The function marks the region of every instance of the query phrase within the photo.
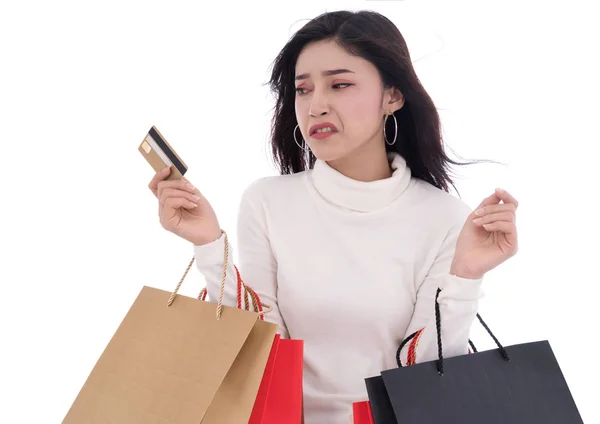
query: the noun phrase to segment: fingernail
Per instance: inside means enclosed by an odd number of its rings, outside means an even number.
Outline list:
[[[491,228],[491,224],[484,224],[483,226],[486,230],[490,230]]]
[[[484,209],[482,208],[478,209],[475,212],[476,215],[483,215],[484,213]]]
[[[192,196],[195,200],[199,200],[200,198],[200,197],[196,195],[192,195]]]
[[[472,221],[477,225],[478,225],[482,222],[482,218],[477,218]]]
[[[193,190],[194,189],[196,188],[190,183],[188,181],[186,184],[186,187]]]

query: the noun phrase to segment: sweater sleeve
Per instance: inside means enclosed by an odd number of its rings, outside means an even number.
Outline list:
[[[272,310],[265,314],[265,320],[278,324],[278,333],[284,338],[289,338],[287,330],[279,309],[277,299],[277,265],[271,247],[268,235],[266,215],[261,190],[256,181],[246,189],[242,196],[238,213],[237,226],[238,246],[239,250],[237,267],[245,284],[253,289],[260,298],[263,304],[271,306]],[[225,234],[210,244],[194,247],[197,268],[205,277],[208,296],[211,300],[215,300],[219,297],[225,254]],[[237,279],[233,255],[233,247],[229,243],[228,250],[228,264],[227,268],[223,304],[232,307],[237,307]]]
[[[446,236],[437,255],[424,280],[418,289],[414,312],[405,335],[405,339],[416,332],[414,337],[404,346],[401,352],[401,359],[402,365],[409,365],[438,359],[438,350],[435,311],[435,299],[438,288],[441,290],[438,299],[441,321],[441,334],[443,353],[444,357],[451,357],[468,353],[468,345],[470,329],[478,311],[479,299],[484,295],[481,288],[483,279],[468,279],[449,274],[454,254],[456,243],[465,220],[453,226]]]

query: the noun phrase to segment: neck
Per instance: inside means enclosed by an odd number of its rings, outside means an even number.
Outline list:
[[[411,173],[403,157],[395,151],[386,156],[386,165],[374,166],[374,162],[379,159],[374,155],[368,167],[364,167],[367,162],[362,158],[362,167],[356,173],[362,180],[352,178],[331,167],[328,163],[321,160],[316,161],[314,167],[307,175],[312,186],[320,196],[324,200],[341,211],[352,213],[374,212],[382,209],[394,202],[408,187],[411,181]],[[348,168],[344,168],[346,173],[350,173],[352,161],[348,160]],[[387,178],[378,178],[386,174],[385,170],[391,170],[391,175]],[[356,165],[351,169],[359,169]],[[364,172],[366,168],[372,172]],[[343,161],[341,165],[347,165]]]
[[[327,162],[329,166],[345,176],[356,181],[369,182],[385,179],[391,177],[392,171],[384,144],[380,139],[376,142],[369,142],[347,156]]]

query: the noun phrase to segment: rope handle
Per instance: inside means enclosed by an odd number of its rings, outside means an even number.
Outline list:
[[[259,314],[261,320],[264,320],[264,315],[272,310],[270,306],[262,304],[257,294],[249,287],[244,284],[237,267],[234,266],[237,276],[237,305],[238,309],[242,309],[242,294],[244,290],[250,294],[255,312]],[[221,318],[223,304],[225,283],[227,275],[228,262],[229,258],[229,246],[227,233],[221,229],[221,233],[225,238],[224,259],[220,287],[220,291],[217,305],[216,316],[217,320]],[[184,273],[176,287],[167,301],[167,306],[171,306],[183,282],[190,270],[195,260],[193,256]],[[206,301],[207,289],[203,287],[198,296],[199,300]],[[245,301],[245,310],[250,310],[247,298]]]
[[[244,283],[241,276],[237,266],[234,266],[236,273],[237,280],[238,284],[238,308],[241,309],[241,296],[242,286],[246,294],[244,297],[244,309],[250,311],[248,300],[249,295],[254,311],[258,313],[261,320],[264,320],[264,315],[272,311],[272,307],[263,303],[257,293],[249,286]]]
[[[220,319],[222,312],[224,293],[225,283],[227,274],[226,273],[228,265],[229,255],[229,246],[227,233],[221,229],[221,235],[225,237],[224,260],[221,279],[220,286],[220,291],[219,298],[217,304],[216,316],[217,320]],[[176,296],[178,291],[192,266],[195,260],[195,257],[193,257],[180,280],[175,289],[172,293],[167,302],[167,306],[171,306]],[[203,296],[201,291],[198,297],[199,299]]]
[[[444,375],[443,360],[444,360],[443,355],[442,343],[441,334],[441,320],[440,309],[438,299],[441,290],[439,287],[436,292],[435,305],[436,327],[437,336],[438,352],[438,360],[436,361],[436,365],[439,375]],[[501,355],[506,361],[510,362],[510,358],[506,350],[499,341],[488,326],[483,320],[479,313],[476,314],[479,321],[494,341],[498,348]],[[476,351],[474,344],[470,343],[471,347]]]
[[[444,361],[441,334],[441,322],[440,309],[438,300],[441,290],[439,287],[436,292],[435,303],[436,335],[437,335],[438,360],[436,362],[436,366],[439,375],[443,375],[444,371],[443,362]],[[506,361],[511,361],[506,350],[492,332],[488,326],[483,320],[478,312],[476,315],[479,321],[498,347],[500,353]],[[416,337],[423,330],[418,330],[413,333],[403,340],[398,349],[396,354],[397,366],[402,367],[401,359],[400,355],[403,348],[408,342]],[[474,354],[478,352],[473,342],[469,339],[469,344]],[[414,358],[414,352],[413,355],[413,360],[407,365],[411,365],[415,363]]]
[[[242,309],[241,302],[244,297],[244,310],[251,311],[250,306],[250,301],[252,304],[253,312],[257,312],[259,315],[261,320],[264,320],[264,315],[273,309],[268,305],[263,304],[258,295],[251,287],[243,283],[237,267],[235,267],[237,275],[238,287],[238,294],[237,305],[238,309]],[[203,288],[200,293],[199,300],[206,301],[207,289]],[[242,297],[242,291],[246,293]]]

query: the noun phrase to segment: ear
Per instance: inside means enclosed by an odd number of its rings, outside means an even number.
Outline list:
[[[385,93],[384,98],[383,109],[386,114],[392,113],[400,109],[404,106],[405,100],[404,96],[396,87],[392,87],[387,89]]]

